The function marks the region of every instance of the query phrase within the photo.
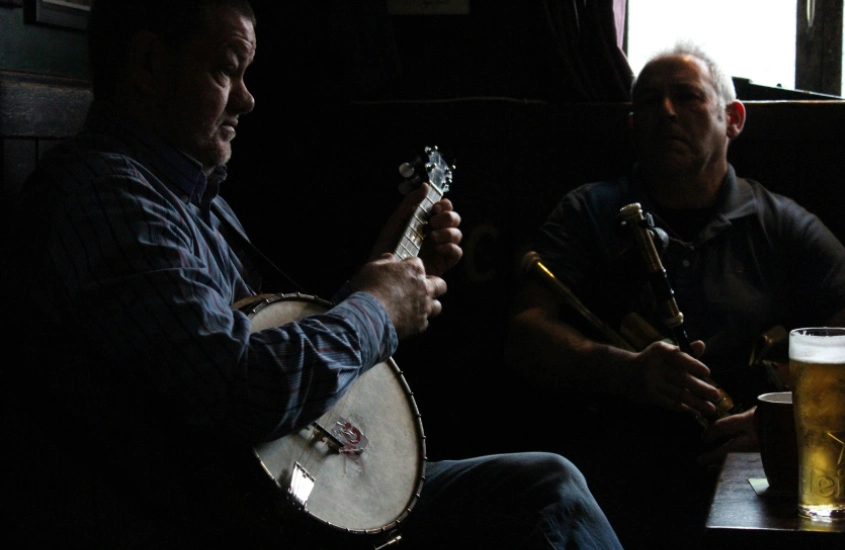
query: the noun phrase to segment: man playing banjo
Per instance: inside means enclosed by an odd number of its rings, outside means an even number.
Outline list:
[[[292,511],[280,520],[252,503],[251,478],[265,472],[244,472],[230,451],[272,441],[305,429],[342,399],[357,380],[396,352],[398,340],[421,333],[439,312],[446,285],[441,275],[461,258],[459,218],[448,199],[435,199],[418,257],[397,258],[393,253],[408,219],[433,186],[426,184],[409,194],[389,220],[369,261],[359,268],[325,310],[255,331],[249,314],[231,306],[258,293],[259,284],[241,224],[219,194],[240,117],[255,107],[243,77],[256,52],[256,17],[247,0],[101,0],[94,2],[88,26],[94,97],[82,134],[46,154],[13,211],[15,253],[10,289],[21,320],[16,338],[28,352],[9,395],[20,449],[34,450],[17,474],[27,482],[17,501],[19,534],[31,544],[58,541],[70,547],[319,547],[317,529],[300,529]],[[425,463],[425,483],[401,535],[403,548],[619,548],[617,538],[574,465],[554,453],[524,453]],[[330,452],[369,451],[345,446],[359,440],[351,425],[347,442],[325,425],[311,429]],[[307,482],[310,464],[288,467]]]

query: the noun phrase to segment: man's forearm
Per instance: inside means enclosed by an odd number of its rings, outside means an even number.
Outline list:
[[[590,339],[573,327],[560,321],[537,309],[527,309],[518,314],[511,320],[506,348],[506,360],[529,377],[543,384],[564,389],[575,389],[606,394],[621,395],[626,393],[633,377],[637,375],[637,354]]]

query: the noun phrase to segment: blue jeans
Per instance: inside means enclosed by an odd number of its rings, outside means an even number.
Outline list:
[[[402,549],[462,548],[553,549],[621,549],[618,538],[587,486],[584,476],[570,461],[556,454],[540,452],[526,452],[485,456],[462,460],[446,460],[427,463],[425,480],[422,492],[403,531]]]

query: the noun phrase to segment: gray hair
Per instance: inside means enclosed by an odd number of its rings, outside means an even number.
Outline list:
[[[723,107],[731,103],[737,99],[733,78],[723,71],[718,63],[699,45],[687,40],[679,40],[674,46],[660,51],[650,57],[646,65],[660,58],[683,56],[691,56],[701,61],[707,66],[713,86],[716,90],[718,98]],[[637,84],[637,78],[634,78],[632,85],[632,96]]]

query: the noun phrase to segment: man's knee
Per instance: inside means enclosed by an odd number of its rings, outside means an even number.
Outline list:
[[[570,460],[563,456],[555,453],[545,452],[533,452],[529,454],[529,458],[534,462],[534,467],[538,473],[541,473],[577,483],[585,483],[585,478],[581,471]]]

